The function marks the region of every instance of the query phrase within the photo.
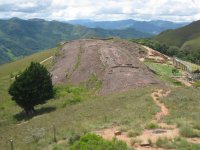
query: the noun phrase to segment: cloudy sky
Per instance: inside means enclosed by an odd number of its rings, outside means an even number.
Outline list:
[[[34,18],[42,18],[48,20],[63,20],[81,19],[104,20],[120,20],[125,19],[148,20],[159,20],[157,19],[176,21],[176,22],[183,21],[191,21],[200,19],[200,0],[0,0],[0,18],[6,18],[17,17],[25,19]]]

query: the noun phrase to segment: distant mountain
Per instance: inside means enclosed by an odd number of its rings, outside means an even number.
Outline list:
[[[200,20],[198,21],[196,21],[184,27],[178,29],[172,30],[168,30],[163,32],[154,38],[155,40],[168,45],[171,46],[175,46],[179,47],[182,55],[188,59],[189,59],[192,61],[200,64]]]
[[[74,20],[68,21],[68,23],[85,26],[85,27],[94,28],[112,29],[118,29],[133,28],[136,30],[147,33],[152,34],[158,34],[163,31],[169,29],[175,29],[186,25],[189,23],[174,23],[174,22],[158,20],[154,21],[138,21],[130,19],[128,20],[110,21],[101,21],[83,20]]]
[[[107,30],[99,28],[89,28],[78,25],[73,25],[66,23],[55,21],[47,21],[40,19],[22,20],[18,18],[13,18],[8,20],[0,20],[0,64],[13,60],[17,59],[23,56],[31,54],[40,50],[47,49],[53,47],[55,47],[58,42],[65,40],[70,40],[83,38],[100,37],[104,38],[106,37],[115,36],[123,38],[139,38],[152,36],[149,34],[140,32],[132,28],[128,28],[119,30]]]

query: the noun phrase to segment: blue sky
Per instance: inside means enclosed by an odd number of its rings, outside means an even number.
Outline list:
[[[180,22],[185,21],[183,22],[198,20],[200,19],[200,0],[0,0],[0,18],[4,18],[19,17],[24,19],[35,18],[42,18],[48,20],[63,20],[81,19],[104,20],[120,20],[125,19],[148,20],[159,20],[157,19],[166,20]]]

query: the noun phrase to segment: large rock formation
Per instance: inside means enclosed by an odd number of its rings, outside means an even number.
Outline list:
[[[159,84],[160,82],[154,75],[143,63],[139,61],[139,58],[145,55],[144,49],[138,45],[134,43],[120,40],[95,40],[91,39],[89,40],[78,40],[65,43],[62,48],[59,55],[56,59],[56,63],[54,67],[52,73],[53,77],[53,83],[69,83],[78,84],[86,81],[92,76],[90,75],[95,75],[98,79],[102,81],[102,87],[100,91],[101,94],[106,94],[114,92],[123,91],[128,89],[133,88],[144,86],[151,84]]]

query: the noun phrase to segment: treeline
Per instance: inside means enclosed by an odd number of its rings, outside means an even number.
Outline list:
[[[169,46],[165,44],[163,44],[151,39],[131,39],[132,42],[136,42],[136,43],[144,45],[156,50],[166,55],[170,56],[174,56],[182,59],[185,60],[198,64],[200,64],[200,50],[195,50],[189,51],[183,50],[178,47],[174,46]]]
[[[169,56],[173,56],[177,55],[177,54],[179,50],[179,48],[174,46],[171,47],[166,45],[167,44],[162,44],[156,41],[149,39],[133,39],[132,41],[137,43],[143,45],[147,46],[160,52]]]

